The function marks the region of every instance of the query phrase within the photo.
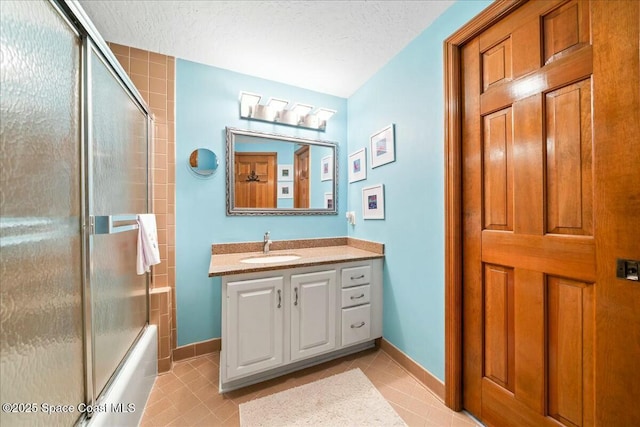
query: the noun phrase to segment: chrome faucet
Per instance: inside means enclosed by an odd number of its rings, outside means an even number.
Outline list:
[[[269,254],[269,249],[272,242],[270,239],[270,232],[268,231],[264,234],[263,245],[263,253],[265,254]]]

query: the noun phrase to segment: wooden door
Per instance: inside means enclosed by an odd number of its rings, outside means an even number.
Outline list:
[[[230,282],[225,287],[226,291],[225,312],[223,317],[226,321],[224,335],[224,346],[226,371],[225,381],[242,377],[283,364],[284,348],[283,344],[284,330],[284,287],[283,277],[269,278]]]
[[[295,152],[294,169],[294,208],[309,208],[310,175],[309,171],[310,155],[309,146],[304,146]]]
[[[235,208],[277,208],[277,192],[276,175],[277,153],[248,153],[235,152]]]
[[[329,351],[336,347],[336,331],[335,327],[336,315],[336,270],[318,272],[295,275],[291,276],[291,291],[290,295],[291,307],[291,360],[298,360]]]
[[[640,258],[640,164],[638,160],[638,2],[590,2],[574,1],[529,1],[466,43],[461,49],[462,121],[462,364],[463,406],[488,425],[541,426],[638,425],[640,349],[640,285],[615,278],[615,258]]]

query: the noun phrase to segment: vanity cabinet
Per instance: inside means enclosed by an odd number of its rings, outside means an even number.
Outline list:
[[[222,276],[222,342],[220,370],[220,391],[227,391],[257,382],[328,360],[371,347],[374,339],[382,336],[382,259],[375,259],[357,262],[343,263]]]
[[[336,347],[336,332],[335,328],[336,320],[335,312],[336,302],[336,270],[291,275],[291,293],[292,298],[291,309],[290,335],[291,341],[291,360],[295,361],[332,350]]]
[[[228,378],[240,377],[281,365],[284,359],[284,350],[283,346],[284,334],[283,325],[284,317],[283,302],[284,278],[282,276],[231,282],[227,284],[227,318],[231,327],[227,329],[225,347]]]

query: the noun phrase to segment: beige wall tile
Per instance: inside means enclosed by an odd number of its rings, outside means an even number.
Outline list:
[[[133,82],[136,87],[140,92],[145,91],[145,92],[149,91],[149,79],[147,75],[138,74],[134,73],[129,74]]]
[[[155,118],[156,123],[165,124],[167,123],[167,114],[166,110],[157,108],[153,108],[153,111]]]
[[[162,79],[166,80],[167,78],[167,68],[166,64],[150,63],[149,64],[149,73],[150,77],[153,77]]]
[[[157,140],[162,140],[162,142],[158,141],[157,145],[159,146],[163,146],[165,150],[161,152],[166,153],[167,134],[168,130],[168,126],[169,125],[165,124],[154,123],[154,138]]]
[[[130,60],[130,72],[132,73],[139,74],[145,76],[149,76],[149,65],[148,61],[144,60],[138,59],[132,56]]]
[[[172,366],[172,357],[169,357],[164,359],[158,360],[158,373],[163,373],[168,372],[171,370]]]
[[[157,53],[153,52],[149,52],[149,61],[152,62],[166,65],[167,63],[167,56]]]
[[[130,67],[130,63],[129,56],[120,55],[116,54],[116,58],[120,64],[127,73],[129,73]]]
[[[112,51],[115,55],[120,55],[124,56],[129,57],[130,53],[130,48],[127,46],[122,45],[114,43],[108,43],[109,46]]]
[[[172,225],[171,226],[167,226],[167,230],[168,234],[167,244],[170,246],[174,246],[175,244],[175,227],[176,226]],[[169,256],[171,256],[172,255],[170,248],[169,251]]]
[[[159,309],[157,310],[151,310],[149,314],[150,316],[149,323],[153,325],[159,325],[160,317],[160,311]]]
[[[167,229],[166,220],[166,214],[156,214],[156,222],[158,229]]]
[[[150,78],[149,86],[150,88],[150,92],[154,93],[163,94],[167,94],[167,80],[151,77]]]
[[[170,184],[175,184],[175,163],[172,162],[168,162],[167,171],[167,183]]]
[[[158,200],[158,203],[154,203],[154,207],[153,209],[155,214],[166,214],[168,210],[167,205],[168,204],[164,203],[160,200]]]
[[[147,62],[149,61],[149,53],[148,51],[132,47],[130,47],[130,56],[133,58]]]
[[[154,183],[153,190],[154,198],[154,202],[157,200],[159,203],[162,202],[166,203],[167,193],[167,185],[165,184],[155,184],[155,180]],[[165,225],[166,223],[166,218],[165,220]]]
[[[156,169],[167,169],[167,156],[166,154],[158,153],[157,152],[153,154],[153,168]]]
[[[167,101],[166,106],[167,104],[167,121],[172,122],[176,121],[175,120],[175,110],[174,112],[175,105],[174,101]]]
[[[161,337],[159,340],[159,354],[160,358],[164,359],[170,357],[171,352],[170,345],[170,338],[171,337],[167,336],[165,337]]]
[[[149,99],[149,92],[145,91],[139,91],[141,96],[142,96],[146,104],[147,103],[148,105]]]
[[[150,105],[152,109],[166,109],[167,107],[166,94],[156,93],[151,92],[153,93],[150,93]]]
[[[167,286],[168,284],[168,276],[166,275],[154,275],[154,286],[157,287]]]
[[[175,284],[175,267],[169,267],[168,270],[168,279],[170,284],[173,283]],[[169,258],[168,263],[171,263],[171,258]]]
[[[167,182],[167,170],[165,169],[153,169],[153,180],[154,184],[166,184]]]
[[[177,361],[195,357],[195,345],[189,345],[185,346],[179,347],[173,350],[173,357],[174,361]]]

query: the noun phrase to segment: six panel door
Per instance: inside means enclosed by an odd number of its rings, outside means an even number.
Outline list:
[[[589,3],[579,1],[539,1],[527,3],[465,45],[462,51],[464,101],[463,126],[463,219],[464,287],[463,406],[488,425],[593,425],[594,415],[595,248],[593,220],[592,123],[592,54]]]

